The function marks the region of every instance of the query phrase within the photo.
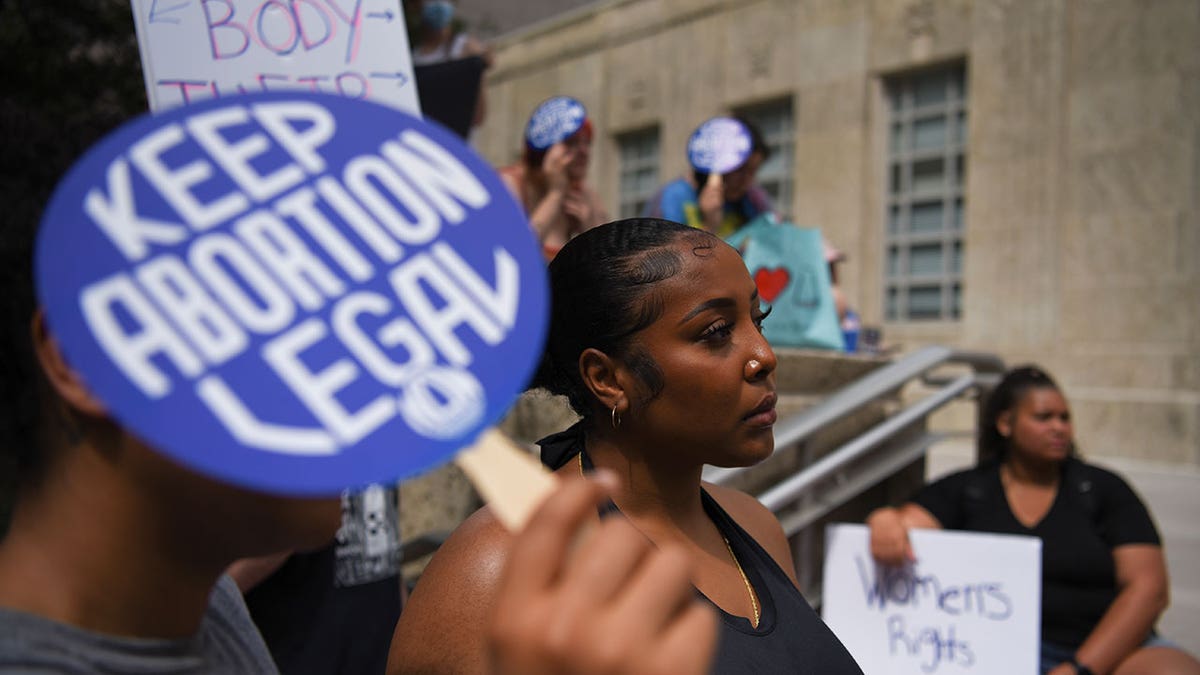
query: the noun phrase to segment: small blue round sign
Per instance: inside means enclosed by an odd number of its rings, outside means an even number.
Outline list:
[[[532,114],[526,128],[526,143],[535,150],[545,150],[575,134],[583,125],[586,118],[586,109],[578,100],[565,96],[557,96],[549,99],[540,104]]]
[[[35,260],[39,299],[66,358],[121,423],[154,447],[205,473],[246,487],[287,494],[324,495],[369,483],[395,480],[440,464],[499,419],[524,387],[540,355],[548,307],[544,263],[522,212],[492,169],[451,132],[381,104],[319,94],[273,93],[215,99],[132,121],[92,148],[60,183],[43,217]]]
[[[735,170],[745,163],[752,151],[752,141],[749,131],[743,123],[735,119],[727,117],[715,117],[704,122],[694,131],[687,144],[688,159],[694,169],[711,174],[725,174]]]

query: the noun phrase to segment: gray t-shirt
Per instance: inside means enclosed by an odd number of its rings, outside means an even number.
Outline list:
[[[126,675],[153,674],[192,675],[277,675],[278,671],[259,633],[250,619],[238,589],[229,577],[223,576],[216,585],[210,597],[209,607],[196,634],[186,639],[151,639],[118,637],[91,632],[26,613],[0,608],[0,675],[27,674],[96,674]]]

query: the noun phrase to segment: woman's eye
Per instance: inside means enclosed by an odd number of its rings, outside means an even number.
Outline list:
[[[703,331],[700,337],[703,340],[717,340],[726,338],[730,336],[733,328],[733,324],[723,320],[712,324]]]
[[[773,307],[768,307],[765,311],[761,311],[757,316],[753,318],[754,324],[761,333],[763,323],[773,310]]]

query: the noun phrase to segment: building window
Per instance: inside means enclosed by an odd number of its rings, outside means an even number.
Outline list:
[[[759,128],[770,151],[770,157],[759,169],[757,181],[767,192],[777,213],[784,219],[791,219],[793,170],[794,127],[792,102],[790,98],[774,102],[735,110],[735,114],[740,116]]]
[[[961,318],[962,269],[967,131],[967,86],[965,66],[960,63],[950,67],[890,78],[885,82],[890,120],[888,161],[885,270],[885,317],[889,321],[924,320],[956,320]]]
[[[619,170],[620,176],[619,213],[621,218],[634,217],[641,215],[647,203],[654,195],[658,187],[659,161],[659,131],[657,127],[620,135],[617,139],[619,151]]]

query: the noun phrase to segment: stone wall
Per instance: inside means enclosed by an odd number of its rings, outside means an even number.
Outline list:
[[[494,164],[509,162],[518,154],[524,120],[539,100],[564,92],[585,101],[598,129],[590,175],[613,212],[618,200],[617,135],[656,125],[661,131],[661,181],[685,171],[684,142],[695,125],[710,115],[766,101],[791,100],[795,119],[793,202],[782,207],[800,223],[817,225],[851,257],[842,269],[843,287],[867,324],[882,324],[887,345],[903,350],[935,342],[998,353],[1009,363],[1038,361],[1058,377],[1072,402],[1082,447],[1091,453],[1200,466],[1200,166],[1200,5],[1193,0],[1038,0],[615,0],[598,2],[501,39],[489,80],[489,115],[476,144]],[[951,322],[883,322],[883,232],[887,126],[883,78],[949,62],[965,62],[969,91],[963,319]],[[970,428],[974,415],[950,412],[937,418],[950,427]]]

